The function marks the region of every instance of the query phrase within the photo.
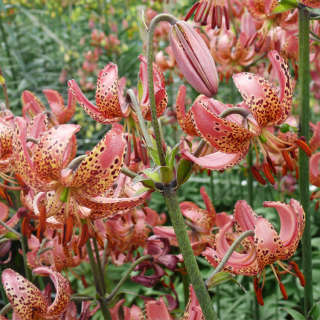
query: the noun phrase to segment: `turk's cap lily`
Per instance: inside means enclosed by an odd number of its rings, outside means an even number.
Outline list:
[[[281,226],[279,235],[269,221],[260,216],[257,216],[250,206],[244,200],[240,200],[235,204],[234,221],[227,224],[221,228],[216,237],[216,241],[212,248],[210,246],[202,253],[213,266],[217,266],[231,245],[227,240],[227,236],[232,230],[232,226],[235,222],[240,232],[254,230],[254,236],[247,239],[245,252],[235,252],[234,251],[224,268],[232,273],[253,276],[259,275],[267,265],[271,265],[276,262],[289,259],[294,253],[302,236],[304,228],[305,214],[299,202],[295,199],[291,199],[289,204],[269,201],[264,202],[265,207],[275,208],[279,214]]]
[[[157,117],[160,117],[164,112],[167,106],[168,99],[167,94],[165,87],[165,80],[162,72],[157,64],[153,62],[153,77],[154,89],[156,108]],[[144,56],[140,55],[139,57],[140,63],[139,76],[142,87],[142,95],[143,96],[139,97],[140,105],[142,109],[142,113],[145,119],[151,121],[151,114],[149,96],[148,80],[147,67],[147,61]]]
[[[68,83],[69,88],[82,108],[88,113],[90,117],[99,122],[105,124],[120,121],[122,117],[126,117],[128,115],[129,109],[127,105],[123,102],[124,100],[120,97],[123,87],[120,82],[120,87],[119,89],[118,72],[118,68],[116,64],[110,63],[100,71],[97,82],[96,95],[96,106],[87,99],[79,87],[75,80],[70,80]]]
[[[169,37],[171,46],[177,63],[180,70],[190,85],[194,87],[199,92],[209,97],[213,96],[218,91],[218,76],[215,63],[205,42],[194,28],[184,21],[177,21],[171,28]]]
[[[2,283],[6,294],[13,308],[15,314],[18,315],[20,320],[32,320],[39,317],[39,318],[48,319],[57,318],[63,314],[67,307],[70,301],[71,289],[67,280],[59,273],[47,267],[40,267],[33,270],[33,273],[43,276],[49,276],[55,286],[56,294],[54,301],[49,305],[47,298],[35,285],[16,272],[11,269],[5,269],[2,273]]]

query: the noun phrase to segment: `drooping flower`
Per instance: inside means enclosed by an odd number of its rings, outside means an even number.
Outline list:
[[[64,313],[70,301],[71,290],[68,281],[59,273],[54,271],[47,267],[40,267],[33,270],[33,273],[43,276],[49,276],[54,284],[56,292],[55,298],[52,303],[48,302],[48,297],[41,293],[41,291],[32,283],[11,269],[5,269],[2,273],[2,283],[6,294],[14,310],[14,314],[22,320],[47,319],[57,319]]]
[[[215,170],[222,170],[239,162],[247,153],[251,142],[258,153],[259,148],[263,156],[262,169],[268,180],[273,184],[274,180],[271,171],[274,172],[273,165],[270,154],[280,154],[288,165],[294,162],[293,152],[300,146],[310,157],[311,151],[303,138],[297,138],[293,141],[283,140],[272,133],[273,127],[282,124],[287,118],[291,109],[293,90],[293,82],[287,65],[277,51],[271,51],[268,56],[278,77],[279,85],[279,90],[269,81],[257,75],[249,73],[240,73],[233,76],[234,81],[244,100],[240,105],[246,114],[244,120],[232,114],[225,118],[218,117],[223,112],[228,110],[229,106],[213,99],[201,98],[196,101],[183,121],[185,126],[191,127],[197,134],[218,151],[197,159],[186,147],[182,152],[186,158],[205,168]],[[183,103],[183,97],[178,96],[177,105]],[[260,167],[259,156],[257,152],[256,166]]]
[[[247,203],[243,199],[236,202],[234,213],[234,219],[222,227],[216,236],[215,242],[212,247],[207,247],[202,254],[215,267],[219,264],[229,248],[231,244],[226,240],[230,239],[229,233],[235,233],[235,236],[245,231],[254,230],[254,236],[247,238],[243,243],[243,250],[239,252],[233,252],[231,256],[225,265],[224,270],[237,274],[251,276],[255,277],[255,289],[259,303],[263,304],[261,292],[265,281],[260,288],[258,284],[261,278],[264,277],[264,270],[267,265],[270,265],[280,286],[281,290],[285,298],[285,290],[280,278],[280,273],[278,267],[286,273],[290,273],[298,277],[302,285],[304,285],[304,277],[294,262],[289,262],[288,266],[281,260],[286,260],[290,259],[296,250],[304,230],[305,220],[305,213],[299,202],[295,199],[291,199],[289,204],[269,201],[264,202],[265,207],[275,208],[279,214],[281,226],[279,234],[275,231],[273,226],[269,221],[262,217],[257,215]]]
[[[169,37],[171,46],[177,63],[180,70],[188,82],[199,92],[209,97],[213,96],[218,91],[218,75],[214,61],[206,44],[204,41],[194,28],[184,21],[177,21],[171,28]]]
[[[83,237],[90,231],[90,226],[82,222],[98,219],[113,214],[118,211],[131,208],[144,202],[148,192],[121,198],[122,194],[114,195],[113,185],[118,178],[123,164],[127,143],[123,133],[123,127],[119,124],[114,124],[101,141],[85,156],[74,159],[76,152],[76,140],[75,133],[80,129],[78,125],[66,124],[54,127],[42,134],[33,152],[29,154],[26,141],[26,123],[24,119],[17,117],[16,122],[16,134],[13,146],[15,156],[17,160],[16,165],[16,171],[25,183],[33,189],[25,197],[27,204],[40,220],[60,228],[65,226],[63,243],[66,244],[71,238],[74,224],[81,226]],[[84,238],[80,237],[79,243],[85,244]]]
[[[99,122],[105,124],[120,121],[122,117],[126,117],[128,115],[129,109],[122,96],[124,88],[119,86],[118,75],[118,66],[112,63],[109,63],[100,71],[97,82],[96,97],[96,106],[87,99],[79,87],[75,80],[70,80],[68,83],[69,88],[82,108],[88,113],[90,117]]]

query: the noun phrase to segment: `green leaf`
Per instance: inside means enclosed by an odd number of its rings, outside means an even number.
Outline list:
[[[227,272],[221,271],[223,272],[219,272],[213,276],[208,284],[209,289],[210,288],[213,288],[219,285],[228,281],[233,280],[234,276],[231,274]]]
[[[287,313],[293,317],[293,319],[298,320],[303,320],[305,319],[304,315],[297,311],[293,309],[289,308],[284,308],[284,309]]]
[[[178,165],[177,174],[177,182],[178,186],[183,184],[190,178],[192,171],[192,162],[188,160],[184,159],[181,159]]]
[[[280,13],[291,10],[292,9],[297,8],[297,2],[294,0],[282,0],[275,8],[272,13]]]
[[[161,168],[160,166],[160,170],[161,182],[162,182],[166,184],[169,184],[174,178],[173,170],[171,169],[167,166],[162,166]]]
[[[153,169],[150,168],[143,170],[143,173],[148,177],[154,181],[157,182],[161,182],[161,179],[159,169],[161,167],[157,167]]]
[[[16,234],[12,232],[9,232],[5,234],[4,237],[8,239],[17,240],[19,240],[19,238]]]
[[[169,154],[168,161],[167,159],[167,164],[170,169],[173,169],[174,167],[174,163],[175,157],[177,153],[180,143],[179,143],[175,145]]]
[[[317,320],[320,319],[320,305],[319,303],[315,303],[317,304],[314,304],[309,312],[308,317],[309,319],[310,315],[313,320]]]

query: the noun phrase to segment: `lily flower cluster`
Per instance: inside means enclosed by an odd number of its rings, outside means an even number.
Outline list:
[[[274,183],[280,167],[282,176],[288,171],[299,173],[297,148],[302,149],[309,157],[319,145],[320,124],[316,125],[310,145],[288,124],[293,102],[294,82],[285,57],[276,50],[269,50],[268,55],[275,82],[256,73],[242,72],[233,74],[233,80],[243,100],[234,106],[211,98],[218,90],[219,77],[213,56],[220,50],[211,50],[198,31],[186,21],[171,21],[169,40],[172,54],[183,77],[200,93],[189,110],[185,111],[186,87],[181,85],[177,96],[175,113],[178,123],[184,133],[179,147],[172,149],[145,123],[152,120],[151,106],[154,98],[156,118],[166,117],[168,100],[165,77],[159,65],[148,61],[141,54],[137,88],[131,89],[125,95],[125,81],[118,78],[118,65],[109,62],[99,73],[96,86],[95,103],[90,102],[75,80],[68,81],[68,99],[66,107],[60,94],[53,90],[44,90],[51,112],[30,90],[22,93],[22,117],[14,116],[8,109],[0,115],[0,177],[5,181],[1,184],[0,195],[8,204],[0,203],[0,236],[4,236],[21,221],[21,232],[27,239],[29,251],[25,252],[26,262],[36,275],[49,275],[55,287],[55,300],[51,303],[51,292],[48,288],[42,292],[32,283],[11,269],[2,272],[2,284],[13,309],[14,317],[24,320],[35,319],[76,319],[76,305],[70,301],[71,291],[69,281],[60,273],[92,259],[92,238],[98,266],[103,276],[105,265],[110,262],[118,266],[130,263],[134,264],[132,280],[147,287],[161,285],[176,295],[173,282],[167,283],[168,274],[183,272],[184,256],[173,253],[179,245],[178,235],[172,226],[166,225],[166,215],[158,213],[148,206],[151,192],[168,190],[172,191],[189,177],[193,163],[204,169],[221,171],[236,166],[245,158],[251,145],[255,152],[255,162],[251,169],[254,177],[262,184]],[[213,267],[217,268],[241,233],[252,230],[253,235],[242,241],[241,246],[224,262],[223,271],[253,277],[255,291],[259,304],[264,305],[262,291],[265,281],[265,268],[270,265],[284,298],[288,297],[280,276],[286,272],[297,277],[304,286],[304,277],[295,261],[282,262],[292,257],[297,248],[305,227],[305,212],[297,200],[291,199],[289,204],[267,200],[263,206],[277,209],[281,225],[280,232],[265,218],[256,214],[245,200],[236,201],[233,215],[217,212],[204,187],[199,190],[206,209],[191,201],[180,202],[179,207],[187,228],[187,237],[195,255],[205,257]],[[211,29],[225,25],[224,35],[217,35],[216,44],[218,48],[230,31],[230,11],[245,10],[240,2],[233,8],[225,1],[207,1],[199,0],[186,15],[187,20],[195,13],[194,21]],[[82,155],[77,154],[77,135],[81,126],[69,122],[74,114],[77,102],[93,120],[111,127],[93,148]],[[167,305],[164,299],[145,299],[146,320],[173,320],[170,312],[177,307],[179,299],[167,294]],[[138,306],[123,306],[124,300],[119,299],[110,310],[111,319],[142,319],[144,314]],[[191,285],[189,301],[181,320],[205,319],[194,290]],[[264,6],[260,6],[261,1],[248,1],[250,14],[258,20],[270,16],[276,1],[266,1]],[[251,29],[236,42],[244,48],[254,43],[259,30],[252,30],[252,20],[244,14],[242,29]],[[311,156],[311,182],[320,187],[319,153]],[[9,219],[9,207],[14,208],[9,191],[20,191],[21,208]],[[96,281],[101,310],[109,301],[102,284]],[[165,153],[166,166],[154,155],[157,138]],[[90,302],[85,302],[79,319],[89,319],[91,315]],[[252,62],[252,50],[246,50],[241,63],[247,66]],[[220,61],[231,61],[226,51],[234,49],[224,47]],[[148,67],[152,74],[154,96],[149,91]],[[180,165],[187,162],[190,169],[181,173]],[[82,276],[82,285],[87,286],[86,276]],[[315,6],[313,1],[305,1],[305,5]],[[196,152],[193,147],[202,140]]]

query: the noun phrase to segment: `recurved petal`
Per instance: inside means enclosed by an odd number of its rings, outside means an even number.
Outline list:
[[[319,166],[320,156],[320,152],[313,154],[310,158],[309,162],[310,168],[310,172],[309,174],[310,178],[310,182],[314,185],[318,187],[320,187],[320,175]]]
[[[184,86],[180,86],[176,100],[176,109],[177,119],[180,126],[185,133],[192,136],[198,136],[198,133],[192,120],[190,109],[186,115],[185,109],[185,105],[186,87]]]
[[[15,129],[13,142],[12,147],[13,145],[13,154],[15,158],[15,162],[14,165],[16,174],[20,176],[24,183],[35,188],[40,188],[44,185],[37,176],[35,171],[33,162],[30,156],[26,141],[27,137],[27,123],[25,119],[21,117],[15,117]]]
[[[45,315],[47,311],[48,305],[44,297],[41,292],[36,286],[16,272],[11,269],[5,269],[2,273],[2,283],[6,294],[13,308],[14,312],[18,314],[20,320],[33,320],[40,316]]]
[[[288,64],[284,60],[275,49],[269,52],[268,56],[277,75],[280,89],[279,92],[279,98],[281,105],[283,113],[282,117],[278,119],[277,124],[281,123],[288,117],[291,110],[292,105],[293,91],[294,87],[289,68]]]
[[[54,271],[48,267],[39,267],[34,269],[32,273],[43,276],[49,276],[53,283],[55,287],[56,294],[53,302],[48,308],[45,316],[48,318],[61,315],[66,309],[70,301],[71,289],[68,280],[63,277],[59,272]]]
[[[251,206],[244,200],[238,200],[235,205],[234,214],[234,218],[235,220],[239,225],[242,231],[254,230],[257,217],[256,213],[252,210]]]
[[[264,127],[268,125],[274,124],[279,122],[279,119],[284,119],[284,110],[282,106],[281,102],[277,94],[276,90],[271,83],[262,77],[251,73],[244,72],[233,75],[233,80],[235,84],[242,96],[245,102],[248,106],[250,110],[260,127]]]
[[[50,107],[53,113],[57,118],[57,119],[60,124],[67,123],[72,117],[76,109],[76,100],[70,89],[68,91],[68,105],[66,106],[64,105],[64,101],[62,97],[59,92],[56,91],[51,89],[46,89],[42,91],[45,95],[48,101]]]
[[[320,5],[319,0],[301,0],[302,3],[307,6],[313,8],[320,8]]]
[[[248,149],[253,134],[246,129],[233,122],[219,117],[208,109],[206,105],[200,100],[192,106],[191,110],[193,119],[196,127],[199,132],[204,139],[219,151],[232,154],[234,153],[243,152]]]
[[[42,112],[46,110],[45,106],[41,103],[41,102],[31,91],[25,90],[22,94],[22,112],[24,117],[28,116],[32,118],[33,117],[37,114]]]
[[[290,199],[290,204],[284,204],[286,203],[268,201],[264,202],[264,207],[272,207],[276,209],[279,215],[280,219],[281,226],[279,236],[283,246],[279,256],[280,259],[288,259],[292,256],[295,251],[302,236],[304,228],[304,224],[305,214],[303,209],[298,201],[294,199]]]
[[[138,195],[126,198],[117,198],[95,197],[89,197],[84,193],[75,193],[74,196],[79,204],[88,208],[93,209],[90,215],[90,219],[98,219],[110,216],[119,211],[127,210],[134,207],[138,206],[144,203],[150,194],[151,192],[148,191]]]
[[[4,121],[0,120],[0,158],[3,160],[7,158],[8,156],[12,154],[12,145],[13,133],[13,129]]]
[[[248,149],[241,153],[226,153],[218,151],[201,157],[196,157],[186,149],[182,149],[181,154],[187,159],[193,162],[203,168],[211,170],[224,170],[228,168],[232,167],[240,162],[245,156],[248,150]]]
[[[257,217],[254,232],[255,232],[254,239],[259,267],[263,269],[266,265],[274,263],[281,255],[283,251],[283,244],[278,234],[271,223],[263,217]]]
[[[61,171],[68,164],[75,155],[76,140],[75,135],[80,129],[80,125],[68,124],[63,124],[52,128],[44,133],[42,135],[35,151],[33,160],[35,169],[37,173],[38,178],[44,181],[49,182],[53,180],[59,180]]]
[[[233,253],[225,265],[223,270],[229,271],[235,274],[239,274],[251,276],[254,276],[258,274],[260,270],[256,257],[256,252],[253,246],[248,249],[247,253],[233,252]],[[223,258],[230,246],[225,235],[229,232],[233,222],[229,222],[221,228],[216,236],[216,242],[214,248],[207,247],[202,253],[203,256],[205,256],[209,263],[216,267],[220,262]]]
[[[105,118],[110,119],[118,117],[123,117],[127,110],[122,110],[121,108],[119,96],[118,70],[117,64],[109,63],[100,71],[97,82],[96,99],[96,103],[101,113],[103,114]]]
[[[167,94],[165,88],[165,83],[163,74],[157,64],[153,63],[153,77],[155,97],[156,107],[156,112],[158,117],[162,115],[166,109],[167,103]],[[142,112],[145,119],[151,121],[151,114],[149,96],[148,80],[147,69],[147,61],[144,56],[140,55],[139,57],[140,63],[139,77],[142,84],[143,92],[140,103],[142,108]]]
[[[69,80],[68,83],[69,88],[82,108],[86,111],[89,116],[96,121],[101,123],[106,124],[119,121],[121,120],[121,117],[111,118],[106,118],[105,114],[101,112],[101,110],[89,101],[85,96],[79,87],[75,80]]]
[[[127,144],[127,142],[124,137],[123,128],[120,124],[114,124],[111,130],[109,130],[105,136],[82,161],[75,172],[72,183],[72,187],[77,187],[81,188],[82,192],[87,193],[87,195],[92,197],[100,195],[106,191],[114,182],[118,176],[122,167]]]

